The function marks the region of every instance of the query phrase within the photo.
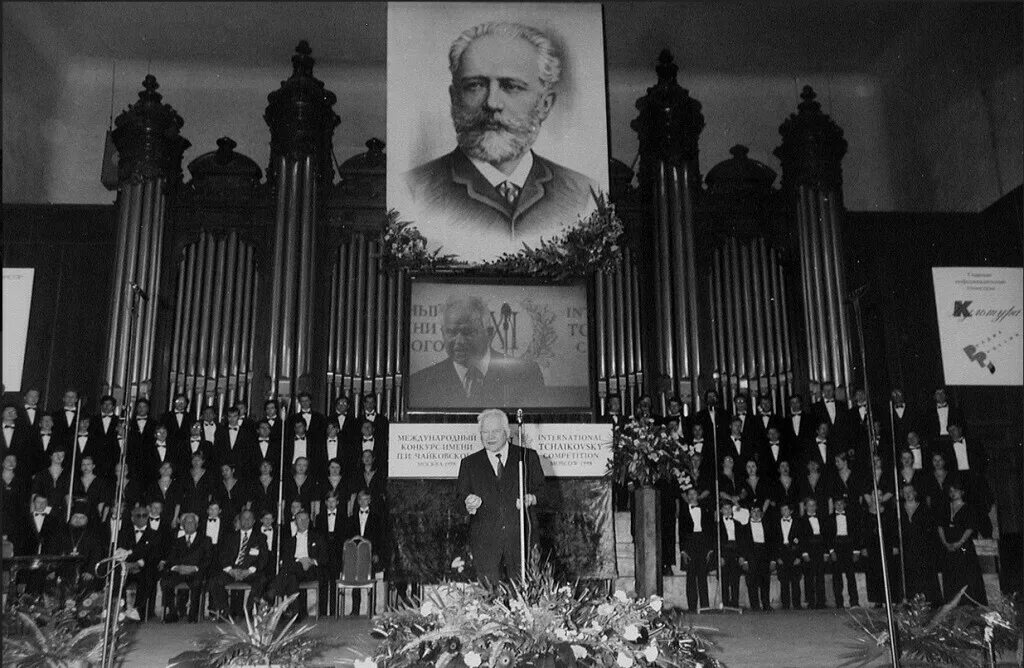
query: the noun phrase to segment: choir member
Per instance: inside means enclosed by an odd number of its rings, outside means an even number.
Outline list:
[[[23,393],[23,402],[22,407],[18,409],[18,417],[20,422],[29,427],[34,431],[38,431],[43,412],[39,407],[40,393],[38,389],[30,388]]]
[[[252,478],[257,478],[262,472],[262,465],[263,461],[269,461],[274,469],[280,464],[281,454],[281,446],[280,439],[275,440],[272,435],[272,428],[268,420],[262,418],[257,424],[257,435],[251,465]]]
[[[613,430],[621,427],[624,421],[622,411],[621,396],[617,393],[610,393],[606,396],[605,407],[605,411],[599,422],[612,424]]]
[[[865,571],[868,600],[878,608],[885,604],[885,590],[881,559],[886,558],[890,573],[895,573],[893,555],[896,533],[896,522],[893,511],[894,500],[892,475],[886,473],[881,458],[875,455],[873,471],[874,483],[866,483],[862,499],[868,513],[864,518],[862,555],[866,558]],[[878,514],[881,520],[884,547],[880,546],[877,534]],[[874,503],[874,485],[878,486],[878,503]],[[894,586],[895,578],[890,578],[890,587]]]
[[[967,441],[964,436],[962,427],[959,423],[950,421],[948,425],[948,431],[950,443],[947,449],[947,459],[951,470],[956,472],[968,496],[970,496],[973,504],[983,507],[986,512],[990,506],[992,497],[985,476],[987,455],[984,447],[976,440]]]
[[[104,445],[105,450],[112,446],[117,434],[117,429],[121,419],[116,413],[117,404],[115,398],[111,395],[105,395],[100,398],[100,408],[99,413],[92,418],[90,423],[94,434],[100,437],[101,441]]]
[[[100,471],[107,475],[108,453],[103,438],[92,431],[90,418],[83,416],[79,421],[79,428],[77,436],[71,443],[76,452],[70,453],[76,463],[86,456],[91,456]],[[118,460],[116,456],[109,463],[109,470],[112,471],[114,463]],[[69,466],[72,461],[68,461]]]
[[[733,418],[740,420],[740,433],[743,444],[749,451],[752,457],[758,454],[760,442],[759,435],[760,431],[757,425],[757,420],[750,415],[750,404],[746,394],[740,393],[734,397],[734,407]]]
[[[734,469],[735,458],[730,454],[725,454],[721,459],[721,466],[718,477],[719,485],[719,500],[727,500],[733,505],[742,505],[746,497],[746,491],[743,487],[741,478],[736,473]]]
[[[63,520],[48,503],[45,496],[33,496],[31,503],[31,508],[28,512],[25,521],[21,523],[22,534],[19,540],[11,540],[19,555],[25,555],[42,554],[45,546],[47,546],[51,536]],[[26,513],[24,509],[19,513]]]
[[[378,470],[375,457],[372,450],[363,450],[361,468],[350,479],[348,489],[351,494],[349,504],[351,508],[355,500],[356,491],[367,490],[370,494],[374,506],[380,508],[387,508],[386,480],[382,473]]]
[[[217,553],[217,572],[212,575],[208,583],[209,606],[211,610],[225,618],[229,615],[226,585],[233,582],[241,582],[251,586],[249,604],[254,606],[262,597],[265,575],[265,568],[269,553],[266,542],[259,530],[254,527],[255,521],[254,513],[244,509],[239,515],[239,531],[226,535]]]
[[[293,432],[290,438],[286,439],[284,455],[286,468],[292,466],[300,458],[309,459],[311,452],[311,443],[306,430],[306,424],[304,420],[300,419],[291,422],[291,427]]]
[[[776,565],[776,572],[780,583],[781,601],[782,610],[792,609],[797,610],[801,609],[801,591],[800,586],[802,559],[796,540],[798,536],[798,531],[793,513],[795,505],[788,501],[783,501],[779,506],[780,517],[772,523],[779,528],[774,532],[776,541],[770,552]]]
[[[815,428],[813,416],[806,414],[803,409],[802,399],[799,394],[793,394],[788,400],[789,414],[784,422],[783,441],[787,446],[790,454],[790,461],[797,461],[803,458],[805,449],[808,443],[813,441]]]
[[[153,501],[159,501],[161,510],[160,516],[168,528],[177,526],[184,497],[181,483],[173,478],[173,466],[168,460],[160,465],[158,478],[147,487],[146,494],[146,499],[151,505]]]
[[[296,533],[281,544],[278,574],[266,590],[265,598],[272,603],[277,596],[286,597],[297,592],[301,593],[289,607],[290,614],[297,615],[300,621],[305,618],[307,606],[305,589],[299,590],[299,583],[316,580],[320,591],[327,561],[326,551],[327,545],[326,539],[319,532],[310,529],[310,517],[308,512],[300,511],[294,518],[297,528]]]
[[[923,445],[917,431],[911,430],[906,434],[905,441],[906,447],[911,453],[914,459],[913,464],[913,468],[926,474],[931,466],[931,449]]]
[[[711,498],[714,490],[713,470],[709,472],[703,462],[703,455],[699,453],[693,453],[690,458],[690,483],[697,490],[698,496],[698,501],[702,504],[715,503]],[[699,429],[699,424],[695,426]]]
[[[71,472],[64,466],[65,450],[61,448],[56,448],[50,451],[50,463],[49,467],[40,472],[33,478],[32,491],[33,496],[41,496],[47,499],[47,505],[58,515],[62,515],[66,508],[66,498],[70,489]]]
[[[834,381],[824,381],[821,386],[821,399],[810,406],[810,414],[816,424],[827,423],[831,429],[836,429],[837,434],[841,433],[847,407],[836,402],[836,387]]]
[[[843,498],[847,509],[854,508],[859,504],[862,493],[858,477],[849,465],[848,453],[841,451],[835,453],[833,457],[833,472],[829,479],[829,497],[833,500]]]
[[[356,499],[357,505],[348,521],[347,532],[348,539],[358,536],[371,542],[373,571],[377,572],[387,562],[386,553],[386,524],[381,507],[371,504],[371,496],[368,489],[361,489],[358,493]],[[361,602],[360,591],[356,588],[352,593],[352,606],[351,615],[358,615]]]
[[[136,606],[144,612],[147,619],[152,616],[155,599],[155,589],[159,573],[158,566],[164,551],[164,540],[170,537],[168,533],[151,528],[147,511],[140,507],[132,512],[130,526],[119,532],[117,546],[129,552],[123,566],[129,569],[126,584],[134,584],[136,588]]]
[[[0,525],[4,539],[11,542],[16,554],[22,554],[22,542],[24,535],[25,514],[30,506],[30,495],[28,479],[21,475],[16,455],[8,453],[3,459],[0,475]]]
[[[805,463],[812,460],[817,463],[819,472],[825,474],[833,460],[834,454],[847,450],[839,444],[838,439],[833,437],[830,425],[826,420],[816,424],[814,441],[805,450]]]
[[[37,435],[29,441],[25,456],[19,458],[19,462],[25,467],[24,472],[30,477],[44,470],[50,464],[50,453],[52,449],[61,447],[61,441],[54,429],[54,419],[52,415],[44,414],[39,418],[38,425],[39,431]]]
[[[987,598],[981,570],[974,544],[974,539],[978,532],[979,521],[976,509],[967,503],[964,497],[965,485],[954,477],[949,485],[948,492],[949,502],[943,506],[938,524],[938,532],[941,543],[945,550],[943,569],[943,581],[944,597],[947,602],[951,601],[962,588],[966,587],[966,593],[976,604],[987,605]],[[968,598],[961,598],[960,605],[969,604]]]
[[[760,475],[758,463],[755,459],[748,459],[745,465],[746,476],[741,484],[746,493],[743,506],[751,510],[756,507],[761,509],[762,513],[767,513],[772,502],[771,498],[772,488],[770,481]]]
[[[386,417],[377,411],[377,399],[375,394],[371,393],[366,393],[363,397],[363,411],[362,422],[371,422],[374,426],[374,437],[380,442],[386,444],[388,440],[389,432],[389,423]]]
[[[784,503],[790,506],[791,511],[799,508],[801,496],[800,483],[791,473],[791,463],[787,460],[782,460],[779,464],[779,474],[775,486],[773,502],[777,512],[781,512],[781,507]]]
[[[0,459],[9,452],[18,455],[25,451],[27,446],[31,441],[31,428],[26,425],[19,423],[17,410],[15,406],[9,405],[4,407],[0,419]]]
[[[76,422],[78,415],[77,406],[79,398],[77,391],[68,388],[65,392],[62,398],[62,408],[54,412],[54,426],[55,432],[58,436],[62,446],[70,451],[76,432]]]
[[[328,427],[333,424],[337,430],[336,434],[339,444],[339,452],[336,456],[347,466],[354,466],[358,458],[358,451],[354,447],[358,439],[358,426],[357,422],[350,413],[350,401],[346,395],[341,395],[335,400],[334,410],[327,419]],[[329,454],[328,459],[334,458]]]
[[[269,437],[272,443],[280,443],[282,431],[282,424],[279,418],[280,407],[278,401],[274,399],[269,399],[264,402],[263,409],[264,413],[262,419],[266,421],[270,428],[270,433]],[[291,434],[285,433],[286,438]]]
[[[327,560],[324,569],[322,582],[324,583],[319,596],[321,614],[337,614],[336,607],[337,597],[333,595],[335,584],[340,576],[343,564],[342,560],[344,543],[347,539],[345,510],[341,506],[344,496],[332,492],[327,494],[324,500],[325,509],[317,518],[315,528],[325,538]]]
[[[854,569],[860,555],[860,538],[862,534],[858,521],[858,514],[852,511],[856,498],[852,499],[842,496],[836,496],[833,503],[834,510],[831,519],[832,532],[830,536],[831,541],[828,547],[828,555],[833,564],[832,585],[836,608],[844,608],[843,589],[843,581],[845,577],[848,603],[851,608],[859,606],[859,593]]]
[[[774,412],[773,402],[771,396],[767,392],[760,395],[757,416],[754,422],[759,443],[763,444],[769,442],[769,431],[772,427],[776,428],[780,440],[783,432],[784,422],[784,418]]]
[[[714,446],[705,437],[703,424],[695,421],[691,426],[691,439],[687,445],[692,457],[694,455],[700,455],[701,459],[701,472],[705,477],[709,478],[714,475],[716,470],[714,458]]]
[[[194,418],[188,410],[189,400],[185,394],[179,393],[174,396],[171,410],[164,414],[160,421],[167,429],[167,437],[171,443],[179,444],[185,442],[191,432],[191,426],[195,422]]]
[[[236,529],[235,523],[230,517],[226,518],[222,516],[222,511],[220,503],[217,498],[213,497],[208,503],[204,512],[204,517],[199,517],[199,522],[202,529],[202,533],[209,539],[211,544],[215,548],[220,544],[222,537],[225,533]]]
[[[95,464],[91,456],[84,456],[79,463],[79,474],[74,480],[72,490],[72,504],[83,506],[88,510],[90,524],[98,527],[106,518],[112,499],[112,491],[104,480],[95,474]]]
[[[890,442],[894,441],[897,447],[906,443],[910,432],[917,430],[916,416],[911,408],[906,404],[903,391],[899,388],[895,388],[891,391],[889,408],[886,414],[885,426],[886,430],[885,436]]]
[[[256,434],[257,419],[248,414],[248,405],[246,401],[238,400],[232,406],[238,411],[239,419],[239,423],[243,431],[247,436],[249,442],[252,442]]]
[[[707,571],[714,541],[707,536],[711,530],[712,514],[699,502],[697,489],[692,487],[684,492],[685,504],[680,510],[678,524],[681,550],[680,561],[686,572],[686,592],[688,608],[693,613],[698,612],[698,607],[708,607]]]
[[[301,508],[315,517],[319,513],[320,496],[318,482],[308,473],[309,461],[306,457],[298,457],[292,467],[292,474],[284,479],[284,502],[289,505],[294,501],[301,502]],[[304,423],[298,422],[295,427],[301,428]],[[290,514],[284,519],[293,519]]]
[[[175,588],[180,584],[186,584],[188,588],[187,610],[189,623],[198,622],[201,590],[209,570],[214,548],[207,536],[197,531],[199,519],[195,513],[188,512],[181,517],[183,535],[176,537],[172,543],[165,559],[160,562],[162,594],[164,610],[163,621],[170,623],[176,622],[185,614]]]
[[[739,587],[741,573],[747,563],[743,555],[743,546],[745,545],[744,528],[738,518],[734,517],[733,503],[723,498],[719,503],[720,515],[718,530],[721,537],[721,559],[720,563],[722,582],[722,596],[723,604],[728,607],[739,608]]]
[[[870,436],[867,395],[863,389],[859,388],[855,391],[853,405],[849,410],[849,423],[846,446],[851,454],[851,466],[856,469],[867,470],[867,465],[870,461],[870,453],[869,440]],[[876,438],[880,440],[882,436],[882,424],[877,415],[873,415]],[[891,459],[884,449],[875,450],[883,455],[883,461],[887,467],[891,466]]]
[[[330,496],[336,496],[340,499],[348,500],[347,481],[343,475],[340,461],[336,459],[332,459],[327,467],[327,474],[321,486],[321,500],[325,500]]]
[[[276,550],[276,533],[274,513],[268,510],[260,513],[260,523],[259,532],[265,539],[268,551],[272,555]],[[269,559],[268,564],[270,567],[269,572],[272,574],[274,570],[274,566]]]
[[[328,421],[326,431],[326,436],[323,447],[320,453],[321,460],[315,463],[313,467],[315,472],[325,476],[328,474],[329,462],[336,461],[340,462],[347,455],[343,440],[340,435],[340,431],[336,421]]]
[[[77,572],[79,586],[87,590],[102,587],[102,582],[95,574],[95,569],[99,562],[105,555],[105,550],[99,539],[97,528],[89,525],[87,510],[83,507],[72,508],[70,520],[65,524],[62,517],[54,517],[53,529],[46,537],[42,550],[42,554],[81,556],[80,560],[75,564],[58,570],[59,577],[66,581],[72,581]]]
[[[122,496],[122,502],[127,503],[129,508],[132,508],[139,504],[144,502],[145,488],[141,481],[134,476],[134,469],[125,462],[124,469],[124,484]],[[122,469],[122,465],[119,461],[115,466],[113,480],[114,492],[116,495],[116,487],[120,478]]]
[[[743,548],[743,557],[746,562],[745,569],[746,573],[745,577],[749,601],[751,610],[773,611],[770,602],[770,579],[774,566],[769,557],[770,529],[760,506],[755,506],[750,509],[750,516],[747,539]]]
[[[659,416],[653,412],[653,400],[649,395],[645,394],[639,397],[637,401],[635,414],[632,419],[637,421],[646,420],[652,421],[656,423],[660,420]]]
[[[899,451],[899,467],[897,473],[899,487],[909,484],[915,487],[917,499],[923,499],[924,495],[924,490],[927,485],[926,476],[923,470],[914,467],[915,459],[913,452],[909,448],[905,448]]]
[[[711,440],[717,444],[721,443],[729,432],[729,414],[723,409],[718,406],[719,397],[715,390],[706,390],[705,395],[705,407],[694,415],[694,421],[702,424],[704,437]]]
[[[299,409],[291,418],[291,422],[302,421],[305,426],[305,432],[312,441],[322,441],[326,434],[326,417],[321,413],[312,409],[312,398],[310,392],[300,392],[297,397]]]
[[[948,401],[945,388],[938,388],[933,395],[933,402],[922,418],[921,427],[930,445],[946,450],[951,440],[947,426],[951,423],[962,426],[964,424],[962,412],[957,408],[952,406]]]
[[[170,465],[176,471],[185,469],[189,461],[183,455],[180,449],[174,447],[169,439],[168,430],[165,425],[158,425],[154,431],[154,440],[144,447],[140,460],[142,479],[147,486],[152,485],[160,476],[161,468],[166,464]]]
[[[753,439],[745,440],[742,433],[743,425],[742,421],[737,417],[733,417],[728,420],[728,434],[719,444],[719,458],[723,457],[727,454],[732,456],[735,462],[742,464],[750,459],[755,459],[757,450]]]
[[[214,450],[213,463],[220,464],[217,460],[217,452],[216,448],[218,428],[216,407],[209,405],[202,409],[200,424],[202,431],[203,440],[207,441],[214,444]]]
[[[806,473],[800,482],[799,493],[801,500],[801,516],[806,514],[806,506],[805,502],[808,497],[815,498],[817,506],[827,512],[829,508],[829,484],[821,472],[821,466],[816,457],[806,460]]]
[[[807,496],[804,500],[805,515],[797,521],[796,534],[797,548],[803,562],[804,588],[808,609],[823,609],[825,605],[825,594],[824,579],[825,565],[830,556],[828,547],[833,540],[827,515],[818,515],[818,500],[813,496]]]
[[[215,474],[207,469],[205,456],[203,450],[199,450],[191,456],[191,465],[186,474],[180,477],[182,496],[182,515],[188,512],[195,513],[202,520],[205,516],[209,504],[214,495],[216,487]]]
[[[228,408],[226,416],[226,424],[218,426],[215,431],[214,450],[214,461],[216,466],[220,467],[226,464],[231,464],[235,470],[248,472],[247,460],[252,456],[252,442],[246,430],[242,428],[240,411],[237,407],[233,406]]]
[[[902,502],[900,509],[902,528],[902,545],[903,567],[906,577],[904,592],[907,600],[912,600],[918,594],[923,594],[931,605],[936,608],[942,604],[939,585],[937,557],[940,553],[938,540],[938,528],[932,511],[920,501],[919,489],[912,483],[904,482],[901,487]]]
[[[233,522],[242,509],[250,506],[252,500],[248,485],[238,479],[236,475],[236,466],[229,461],[221,464],[220,468],[221,478],[214,488],[212,498],[217,498],[226,521]]]
[[[264,513],[269,512],[276,518],[278,510],[278,493],[280,482],[274,472],[274,464],[269,460],[263,460],[260,464],[260,472],[252,487],[252,500],[251,507],[258,516],[262,517]]]
[[[925,495],[928,505],[936,512],[948,502],[948,487],[955,475],[950,475],[947,469],[947,463],[946,456],[940,450],[933,450],[931,456],[931,474],[925,477]]]
[[[790,458],[788,449],[781,439],[781,429],[778,424],[771,424],[767,429],[758,455],[759,468],[767,476],[774,478],[778,477],[780,464]]]
[[[136,400],[134,410],[134,414],[128,421],[127,432],[125,436],[128,448],[126,457],[134,470],[142,470],[143,458],[149,444],[153,442],[158,422],[150,416],[150,401],[143,397]]]

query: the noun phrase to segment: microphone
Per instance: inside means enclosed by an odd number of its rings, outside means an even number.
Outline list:
[[[131,290],[140,296],[144,301],[148,301],[148,296],[147,292],[140,287],[138,283],[132,282],[130,285]]]
[[[520,407],[520,409],[517,409],[516,415],[517,423],[521,426],[523,423],[523,411]]]

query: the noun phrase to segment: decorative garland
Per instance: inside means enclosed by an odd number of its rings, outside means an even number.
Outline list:
[[[594,193],[596,208],[585,218],[579,218],[575,224],[565,226],[561,232],[546,240],[542,238],[536,248],[523,244],[523,248],[514,253],[504,253],[495,259],[476,264],[458,261],[454,255],[442,254],[442,247],[429,251],[428,239],[417,229],[412,221],[401,221],[398,211],[389,210],[387,224],[381,236],[382,259],[386,270],[408,270],[416,272],[451,272],[518,275],[558,280],[584,276],[597,271],[609,273],[617,272],[621,258],[620,239],[625,228],[604,193]]]

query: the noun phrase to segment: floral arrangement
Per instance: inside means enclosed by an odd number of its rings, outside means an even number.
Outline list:
[[[385,267],[390,270],[405,269],[416,271],[462,270],[543,277],[557,280],[582,276],[594,271],[617,272],[621,257],[620,239],[625,228],[604,194],[595,193],[596,209],[585,218],[579,218],[550,239],[542,239],[535,249],[523,243],[523,248],[514,253],[505,253],[493,260],[474,265],[456,261],[455,256],[441,253],[441,248],[427,252],[428,241],[410,221],[399,221],[399,213],[393,210],[389,211],[387,224],[381,236],[381,247]]]
[[[216,626],[216,635],[206,637],[197,641],[199,653],[190,653],[189,659],[195,662],[197,655],[202,658],[200,665],[213,667],[218,666],[266,665],[297,666],[308,665],[310,659],[317,654],[324,643],[308,636],[315,627],[314,623],[295,626],[296,620],[294,616],[282,626],[282,618],[286,610],[297,597],[296,592],[272,606],[261,600],[252,615],[245,609],[245,625],[234,623],[228,626]]]
[[[900,661],[902,666],[939,666],[980,667],[990,665],[987,654],[990,650],[996,654],[1015,651],[1020,652],[1019,643],[1022,636],[1022,626],[1019,613],[1010,604],[1000,603],[995,607],[981,605],[959,606],[961,598],[965,596],[966,586],[951,602],[934,611],[921,594],[894,611],[894,620],[899,638]],[[850,626],[860,635],[845,656],[846,662],[841,665],[862,667],[890,657],[890,639],[884,610],[862,610],[857,612],[849,611],[852,620]]]
[[[715,630],[691,626],[678,614],[666,614],[661,598],[633,599],[620,590],[610,597],[600,596],[594,588],[557,582],[549,565],[541,570],[531,569],[526,581],[487,587],[474,583],[447,583],[418,605],[389,610],[375,618],[372,636],[380,641],[374,656],[354,662],[356,668],[447,667],[527,667],[644,666],[714,667],[723,665],[710,654],[714,645],[707,635]]]
[[[100,663],[103,643],[105,613],[102,592],[82,589],[75,591],[59,586],[55,592],[36,597],[24,595],[7,610],[4,622],[3,665],[24,668],[62,668]],[[122,663],[131,643],[130,633],[125,624],[119,624],[112,649],[116,665]],[[124,610],[118,612],[119,621],[125,621],[126,617]]]
[[[658,424],[651,418],[633,418],[614,434],[613,456],[609,463],[609,472],[614,482],[626,486],[641,487],[673,482],[684,490],[692,486],[690,475],[690,456],[676,437],[671,433],[666,425]]]

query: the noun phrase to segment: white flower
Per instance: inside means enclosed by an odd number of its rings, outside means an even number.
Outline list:
[[[420,614],[424,616],[429,616],[437,612],[436,606],[430,601],[426,601],[421,605],[420,610]]]
[[[588,653],[585,647],[579,645],[571,645],[571,649],[575,658],[578,659],[583,659],[587,657]]]
[[[645,658],[648,662],[654,662],[657,658],[659,653],[657,647],[653,644],[643,650],[643,654]]]
[[[616,661],[617,665],[623,668],[631,668],[634,664],[634,659],[620,650],[617,655]]]
[[[554,632],[555,637],[559,639],[564,641],[568,639],[568,631],[563,627],[557,627]]]
[[[614,592],[614,598],[624,603],[628,602],[628,596],[624,590],[619,589]]]
[[[353,662],[353,668],[377,668],[377,663],[372,659],[368,658],[366,659],[360,659]]]
[[[468,668],[476,668],[482,664],[482,659],[481,655],[473,651],[469,651],[471,652],[466,652],[463,656],[463,661]]]
[[[625,639],[629,641],[636,641],[640,637],[640,633],[638,627],[633,624],[628,624],[624,629],[622,634]]]
[[[649,604],[652,610],[656,612],[660,612],[663,607],[663,601],[658,595],[654,595],[650,598],[650,602]]]
[[[598,605],[597,610],[597,614],[602,616],[606,616],[612,614],[614,610],[613,606],[609,603],[605,602]]]

